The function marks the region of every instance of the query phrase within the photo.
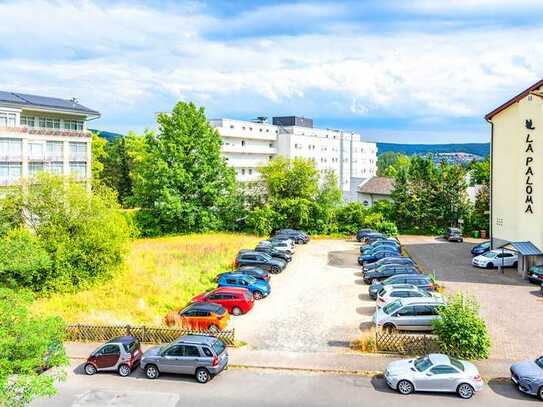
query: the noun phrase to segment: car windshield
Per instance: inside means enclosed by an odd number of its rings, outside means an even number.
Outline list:
[[[495,258],[497,255],[497,253],[493,252],[488,252],[483,255],[483,256],[489,258]]]
[[[459,370],[462,371],[464,371],[464,367],[463,363],[459,360],[452,358],[450,358],[450,360],[451,364]]]
[[[428,356],[424,356],[415,360],[414,365],[416,369],[420,372],[422,372],[426,370],[432,366],[432,362]]]
[[[383,307],[383,311],[388,315],[390,315],[403,306],[400,300],[397,300]]]
[[[223,342],[220,340],[218,340],[214,342],[212,346],[216,354],[219,355],[225,350],[225,346]]]
[[[542,370],[543,368],[543,356],[535,360],[536,365],[538,365]]]

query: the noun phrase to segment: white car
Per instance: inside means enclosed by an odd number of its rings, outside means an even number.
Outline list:
[[[393,284],[389,285],[385,285],[377,295],[376,306],[380,308],[393,301],[399,298],[418,298],[441,297],[441,295],[437,293],[431,293],[414,285],[410,284]]]
[[[442,297],[416,297],[414,298],[398,298],[381,308],[377,308],[372,320],[376,327],[384,329],[386,331],[394,330],[407,331],[433,331],[433,321],[439,318],[439,308],[446,304]]]
[[[280,251],[290,253],[288,254],[293,254],[295,253],[294,242],[293,244],[291,240],[286,240],[282,241],[275,241],[273,244],[273,248],[274,248]]]
[[[518,263],[518,256],[516,252],[510,250],[500,249],[495,249],[473,258],[472,263],[473,266],[484,268],[497,268],[498,266],[507,267],[517,267]]]

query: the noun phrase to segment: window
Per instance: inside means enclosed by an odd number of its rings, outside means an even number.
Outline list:
[[[131,353],[132,352],[138,348],[139,348],[139,342],[136,340],[126,344],[128,343],[124,343],[123,346],[126,351]]]
[[[414,365],[416,369],[420,372],[422,372],[426,370],[432,366],[432,362],[428,356],[424,356],[417,359],[415,360]]]
[[[226,348],[224,344],[221,340],[217,340],[212,346],[216,354],[216,355],[220,355],[225,349]]]
[[[29,156],[28,154],[29,159],[33,159],[42,160],[44,159],[45,146],[44,143],[34,143],[32,142],[28,144],[28,150]]]
[[[0,127],[15,127],[16,125],[16,114],[14,113],[0,112]]]
[[[32,176],[36,175],[37,173],[45,171],[44,170],[44,163],[42,162],[33,162],[29,163],[29,175]]]
[[[452,366],[442,365],[438,365],[440,366],[436,366],[431,369],[430,372],[434,374],[451,374],[458,373],[458,371],[454,368]]]
[[[113,355],[120,354],[120,349],[118,345],[113,344],[110,344],[106,345],[101,349],[100,354],[105,355]]]
[[[230,125],[230,129],[234,129],[234,125]]]
[[[398,311],[397,314],[397,315],[401,317],[410,316],[414,316],[415,314],[415,310],[413,306],[406,306]]]
[[[21,159],[22,145],[22,141],[19,139],[0,139],[0,160],[7,161],[13,160],[14,161],[20,161]]]
[[[200,357],[200,353],[197,347],[195,346],[189,345],[185,345],[184,348],[184,356],[187,357]]]
[[[241,169],[241,174],[244,175],[245,175],[245,169]]]
[[[248,171],[249,175],[252,175],[252,169],[249,169]]]
[[[35,118],[32,116],[27,116],[21,115],[20,118],[20,125],[22,126],[31,127],[35,127]]]
[[[83,129],[83,121],[77,120],[64,120],[64,128],[65,130],[78,131],[82,131]]]
[[[50,159],[61,160],[63,156],[63,142],[61,141],[47,141],[46,144],[46,151],[47,159]]]
[[[22,163],[14,163],[2,162],[0,165],[0,183],[14,182],[20,179],[22,172]]]
[[[87,174],[86,169],[87,168],[86,163],[82,162],[70,162],[70,174],[75,177],[79,179],[83,179],[86,178]]]
[[[39,127],[41,128],[60,129],[60,119],[45,117],[39,117]]]
[[[69,143],[70,151],[70,159],[74,161],[85,161],[87,157],[87,143],[81,142],[71,142]]]
[[[202,347],[202,350],[205,356],[209,357],[213,357],[213,354],[210,349],[206,347]]]
[[[47,170],[51,173],[57,175],[62,175],[63,173],[63,162],[52,162],[47,165]]]
[[[175,345],[171,347],[165,352],[165,356],[180,357],[182,357],[184,354],[184,350],[182,345]]]
[[[242,140],[241,143],[242,146],[245,146],[245,140]]]

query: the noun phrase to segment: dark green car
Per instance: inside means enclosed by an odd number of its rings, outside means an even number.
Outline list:
[[[541,284],[543,281],[543,265],[538,265],[530,267],[527,273],[529,279],[532,283]]]

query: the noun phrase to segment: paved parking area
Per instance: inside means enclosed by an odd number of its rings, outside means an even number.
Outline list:
[[[435,273],[436,277],[445,287],[447,294],[459,291],[475,296],[480,303],[481,314],[486,321],[492,338],[491,358],[514,360],[530,358],[543,354],[543,327],[541,323],[541,314],[543,310],[543,299],[540,294],[538,286],[529,283],[517,275],[516,270],[506,269],[503,274],[495,270],[478,269],[471,265],[472,257],[470,251],[475,242],[451,243],[431,237],[419,236],[402,236],[400,239],[404,247],[423,269],[426,273]]]
[[[359,245],[355,241],[331,240],[312,240],[306,245],[298,245],[293,260],[283,273],[271,277],[272,292],[269,297],[258,302],[253,310],[246,315],[232,318],[231,327],[235,328],[237,337],[249,344],[247,349],[300,352],[346,351],[351,341],[359,336],[361,327],[364,329],[371,325],[371,317],[375,309],[374,301],[370,300],[356,260],[359,253]]]

